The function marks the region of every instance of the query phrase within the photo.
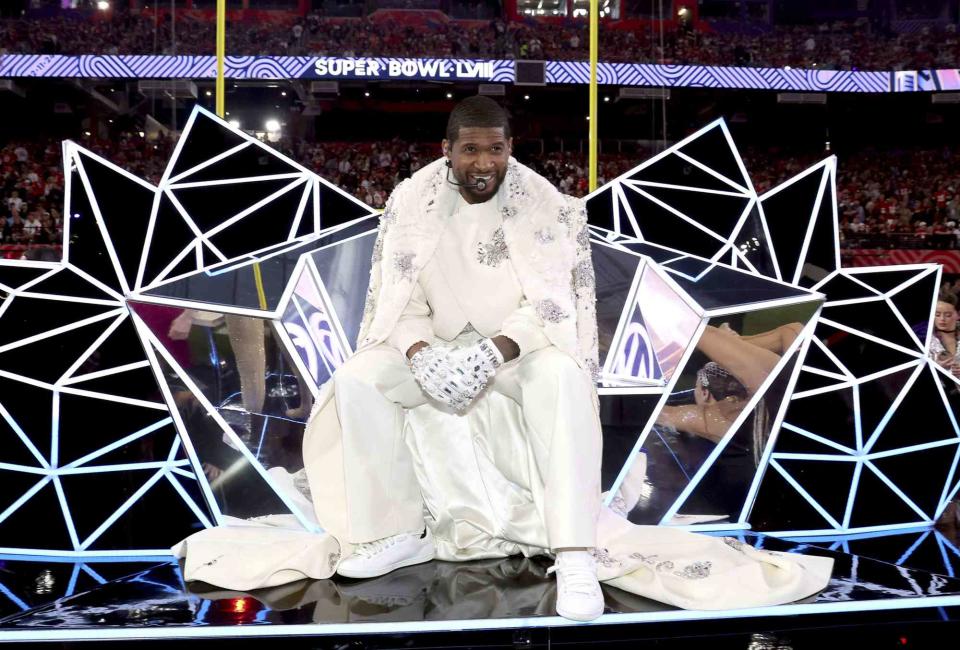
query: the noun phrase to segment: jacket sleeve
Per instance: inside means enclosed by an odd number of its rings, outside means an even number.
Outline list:
[[[575,209],[574,229],[576,233],[576,256],[571,278],[571,287],[575,297],[577,313],[577,335],[579,350],[583,365],[591,374],[595,380],[599,378],[600,371],[598,363],[598,331],[596,315],[595,275],[593,266],[587,221],[586,203],[581,199],[567,197]]]
[[[421,341],[431,344],[434,339],[434,334],[431,317],[432,311],[428,304],[424,290],[418,282],[393,331],[387,339],[387,344],[395,348],[405,355],[408,349],[414,344]]]
[[[543,322],[537,314],[533,304],[524,299],[519,307],[504,319],[500,333],[515,342],[519,348],[518,359],[537,350],[547,347],[552,344],[543,330]]]

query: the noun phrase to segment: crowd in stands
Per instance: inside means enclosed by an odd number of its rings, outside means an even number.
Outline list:
[[[844,246],[855,248],[960,248],[960,154],[946,147],[939,149],[875,149],[840,156],[837,178],[840,227]],[[60,143],[51,140],[38,142],[11,142],[0,148],[0,205],[2,211],[0,243],[7,245],[58,243],[62,237],[63,180]],[[276,147],[373,207],[382,208],[394,185],[440,155],[438,143],[408,142],[397,139],[386,142],[315,142],[279,140]],[[175,143],[169,140],[149,140],[136,133],[125,133],[109,139],[81,138],[81,144],[154,184],[158,182]],[[741,153],[759,194],[790,178],[828,155],[823,152],[802,152],[748,147]],[[582,196],[588,192],[586,153],[556,151],[520,157],[567,194]],[[632,154],[600,154],[598,177],[600,185],[633,168],[655,152],[643,151]]]
[[[60,246],[63,238],[64,181],[62,163],[62,149],[59,141],[50,139],[41,141],[11,141],[0,148],[0,257],[20,257],[26,247]],[[101,141],[84,138],[83,145],[122,167],[156,184],[172,151],[172,141],[160,140],[149,142],[138,134],[122,133],[119,137]]]
[[[603,27],[600,40],[600,60],[619,62],[761,66],[830,69],[871,69],[882,70],[957,67],[960,56],[960,42],[954,24],[939,33],[880,34],[866,23],[840,22],[815,26],[769,26],[755,30],[724,30],[668,28],[663,32],[650,26],[635,30]],[[585,20],[554,24],[532,21],[432,21],[420,26],[373,18],[335,19],[313,13],[295,22],[230,23],[227,32],[228,55],[279,55],[449,57],[584,60],[588,59],[588,28]],[[0,53],[127,54],[213,54],[215,41],[214,22],[189,16],[170,22],[168,15],[159,19],[117,10],[110,19],[92,20],[63,14],[41,19],[0,19]]]

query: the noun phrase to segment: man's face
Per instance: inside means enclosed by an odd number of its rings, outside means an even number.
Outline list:
[[[487,182],[482,192],[475,187],[460,187],[460,193],[467,202],[471,204],[485,202],[494,196],[505,177],[508,161],[512,151],[512,138],[506,138],[502,127],[489,128],[477,127],[461,127],[458,138],[454,141],[443,140],[442,144],[445,155],[450,159],[452,175],[457,182],[473,186],[481,177]]]

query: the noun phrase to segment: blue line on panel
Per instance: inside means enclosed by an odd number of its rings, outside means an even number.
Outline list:
[[[930,534],[931,530],[928,530],[921,535],[917,539],[907,550],[894,564],[900,565],[905,564],[913,553]]]
[[[956,577],[952,564],[945,548],[942,536],[937,532],[936,539],[943,561],[948,577]]]
[[[18,607],[22,610],[27,610],[31,608],[30,606],[20,599],[15,595],[2,583],[0,583],[0,592],[6,596]]]

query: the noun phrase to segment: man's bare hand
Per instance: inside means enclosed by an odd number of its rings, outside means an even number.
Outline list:
[[[411,360],[415,354],[424,348],[429,344],[423,341],[418,341],[408,348],[406,355],[407,359]]]

